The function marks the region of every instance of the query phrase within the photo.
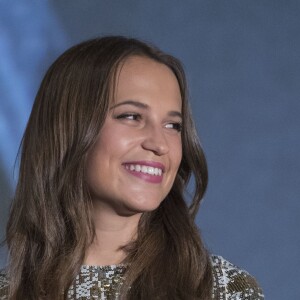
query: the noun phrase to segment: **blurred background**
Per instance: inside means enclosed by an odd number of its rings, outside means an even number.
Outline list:
[[[78,1],[32,0],[6,1],[0,0],[0,236],[3,240],[10,203],[17,180],[17,168],[14,173],[14,162],[25,125],[29,116],[34,97],[44,73],[54,59],[70,46],[83,40],[104,35],[123,35],[137,37],[154,44],[178,57],[184,64],[188,79],[193,113],[208,162],[210,178],[208,190],[197,218],[197,223],[211,252],[218,254],[247,270],[260,282],[268,299],[299,299],[300,289],[300,237],[299,233],[300,217],[300,138],[300,1],[282,0],[237,0],[219,1],[176,0]],[[4,246],[0,251],[0,267],[4,267],[7,261],[7,252]]]

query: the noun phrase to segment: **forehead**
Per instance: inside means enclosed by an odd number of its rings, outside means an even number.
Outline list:
[[[136,56],[130,56],[123,61],[120,66],[118,72],[118,77],[127,77],[127,79],[133,78],[136,79],[141,78],[141,81],[145,77],[149,76],[150,77],[155,77],[155,75],[159,75],[162,77],[167,77],[172,80],[175,85],[179,85],[177,79],[173,71],[166,65],[162,63],[148,57],[140,56],[134,55]]]
[[[156,61],[147,57],[137,56],[131,56],[122,63],[117,71],[115,83],[113,102],[116,102],[124,97],[132,95],[140,96],[143,94],[155,94],[160,95],[161,101],[164,98],[170,98],[179,104],[180,108],[182,102],[180,89],[177,78],[172,70],[164,64]]]

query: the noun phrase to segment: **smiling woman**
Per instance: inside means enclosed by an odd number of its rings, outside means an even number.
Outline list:
[[[154,47],[137,40],[120,37],[106,37],[85,42],[70,49],[60,56],[49,69],[38,92],[22,142],[19,180],[7,228],[7,240],[10,256],[9,266],[0,274],[0,299],[213,299],[263,299],[262,292],[252,277],[220,257],[209,255],[204,246],[194,222],[194,218],[207,185],[207,173],[205,157],[198,141],[188,104],[184,72],[178,60]],[[192,203],[189,207],[184,199],[184,191],[192,173],[195,179],[195,189]]]
[[[90,188],[93,201],[98,209],[96,213],[98,219],[102,219],[101,215],[109,210],[120,215],[131,215],[155,210],[165,198],[171,189],[181,161],[182,154],[181,133],[178,129],[182,121],[180,116],[182,103],[179,85],[173,72],[165,65],[144,57],[133,56],[125,61],[119,73],[113,101],[95,144],[88,155],[86,166],[86,181]]]

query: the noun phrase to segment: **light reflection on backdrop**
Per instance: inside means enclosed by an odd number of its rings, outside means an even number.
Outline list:
[[[0,153],[1,161],[0,165],[2,173],[0,178],[4,178],[9,184],[12,189],[17,179],[13,177],[13,168],[15,159],[21,138],[28,118],[36,91],[41,78],[49,62],[66,48],[67,44],[65,35],[56,17],[47,1],[23,1],[1,1],[0,4],[0,142]],[[3,186],[4,179],[0,183],[1,191]]]

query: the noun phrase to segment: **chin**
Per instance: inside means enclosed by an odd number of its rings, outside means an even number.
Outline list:
[[[128,214],[133,214],[142,213],[151,212],[155,210],[160,206],[161,202],[151,203],[147,202],[149,203],[145,203],[137,205],[130,205],[126,206],[126,210],[128,211]]]

